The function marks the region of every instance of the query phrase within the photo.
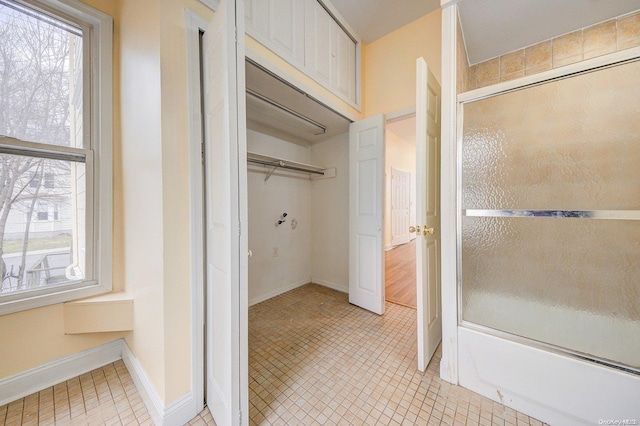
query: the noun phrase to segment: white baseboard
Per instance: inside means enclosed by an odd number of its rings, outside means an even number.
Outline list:
[[[406,244],[407,243],[403,243],[401,244],[385,244],[384,250],[387,251],[394,249],[394,248],[404,244]],[[413,234],[411,234],[409,241],[410,242],[416,239],[416,236]]]
[[[315,279],[311,282],[321,285],[341,292],[348,293],[348,285],[339,284],[328,281]]]
[[[301,286],[309,283],[309,280],[303,280],[282,286],[281,286],[267,293],[251,298],[248,302],[249,306],[252,306],[256,304],[272,298],[291,290],[292,290]]]
[[[119,339],[69,356],[62,357],[18,374],[0,380],[0,406],[24,397],[96,369],[113,362],[122,359],[126,366],[141,396],[154,423],[158,425],[177,426],[185,424],[198,414],[197,406],[191,391],[179,399],[165,406],[143,369],[123,339]]]
[[[171,426],[175,425],[177,426],[186,424],[196,416],[198,415],[200,410],[197,409],[195,400],[191,391],[184,396],[165,407],[163,425]]]
[[[156,425],[177,426],[184,425],[196,416],[198,412],[192,392],[190,391],[182,397],[166,406],[164,404],[144,370],[135,357],[124,340],[122,342],[122,359],[125,364],[140,395],[144,402],[151,417]]]
[[[122,340],[117,340],[75,354],[59,358],[42,365],[0,380],[0,406],[32,394],[103,366],[121,359]]]
[[[156,425],[162,424],[162,419],[164,415],[164,405],[161,399],[155,390],[151,382],[142,367],[134,356],[127,344],[123,340],[122,349],[122,359],[127,368],[138,391],[145,404],[150,415]]]

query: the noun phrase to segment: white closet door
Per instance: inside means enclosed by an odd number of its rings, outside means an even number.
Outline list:
[[[269,19],[268,29],[269,33],[269,40],[276,52],[284,58],[289,60],[295,64],[304,65],[304,3],[299,0],[269,0],[269,9],[268,13]]]
[[[203,41],[204,63],[205,144],[206,302],[206,402],[217,424],[226,425],[236,425],[247,422],[248,412],[246,348],[247,325],[242,314],[246,310],[246,261],[239,256],[243,246],[246,254],[246,238],[242,241],[240,235],[240,219],[246,216],[246,194],[242,205],[243,188],[240,178],[246,154],[244,58],[243,37],[243,1],[221,0],[216,12],[205,33]],[[236,23],[236,9],[240,18]],[[239,39],[236,43],[236,26]]]
[[[258,38],[264,38],[268,37],[268,2],[261,0],[245,0],[245,24],[247,33]]]
[[[332,79],[332,87],[337,93],[350,100],[355,102],[355,72],[356,46],[354,41],[343,31],[341,27],[336,24],[334,26],[334,47],[332,53],[333,68]]]
[[[349,302],[380,315],[384,312],[384,274],[383,225],[384,191],[384,133],[384,115],[380,114],[351,124],[349,138],[350,147],[349,162],[350,183],[349,200],[349,241]]]
[[[335,36],[334,29],[337,26],[333,19],[319,3],[317,0],[306,0],[305,5],[305,65],[311,73],[312,77],[326,86],[330,86],[332,73],[332,53]]]

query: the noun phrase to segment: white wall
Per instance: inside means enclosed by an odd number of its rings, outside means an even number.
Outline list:
[[[279,169],[265,182],[265,172],[272,169],[268,167],[248,164],[248,194],[249,248],[254,255],[249,260],[249,304],[254,304],[309,282],[311,278],[311,182],[308,174],[289,172]],[[247,138],[248,150],[262,154],[305,163],[311,163],[311,152],[309,147],[292,143],[248,129]],[[274,225],[283,212],[287,213],[286,222],[278,227]],[[297,222],[297,227],[293,230],[291,224],[294,218]],[[278,253],[274,258],[274,248]]]
[[[312,185],[311,209],[313,215],[312,246],[312,272],[313,282],[346,292],[348,291],[349,266],[349,245],[348,236],[349,220],[348,216],[349,202],[349,146],[348,133],[334,137],[326,141],[311,146],[311,158],[313,164],[326,167],[336,167],[336,178],[313,180]]]
[[[337,169],[337,177],[310,181],[309,175],[278,170],[265,182],[265,171],[272,168],[249,164],[248,182],[249,234],[249,247],[253,254],[249,261],[249,304],[254,304],[310,282],[316,283],[347,292],[348,286],[348,134],[337,136],[309,147],[303,144],[296,144],[248,129],[248,151],[320,166]],[[282,212],[288,212],[284,225],[274,226]],[[295,230],[290,226],[293,219],[298,222]],[[274,258],[274,249],[278,250],[278,256]]]
[[[386,134],[385,149],[385,199],[384,212],[385,216],[384,223],[384,242],[386,250],[391,248],[392,235],[391,216],[391,168],[394,167],[411,173],[410,182],[410,196],[411,204],[409,217],[410,225],[416,226],[416,149],[415,144],[404,140],[392,132],[387,130]],[[411,239],[415,238],[415,234],[411,234]]]

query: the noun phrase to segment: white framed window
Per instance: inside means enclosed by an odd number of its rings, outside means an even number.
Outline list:
[[[112,18],[75,0],[0,0],[0,257],[0,315],[108,292],[112,290],[112,80],[111,76],[112,50]]]

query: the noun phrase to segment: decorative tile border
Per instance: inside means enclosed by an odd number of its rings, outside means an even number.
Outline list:
[[[468,67],[465,90],[471,90],[556,68],[606,54],[634,47],[640,46],[640,11],[631,13],[538,43]]]

